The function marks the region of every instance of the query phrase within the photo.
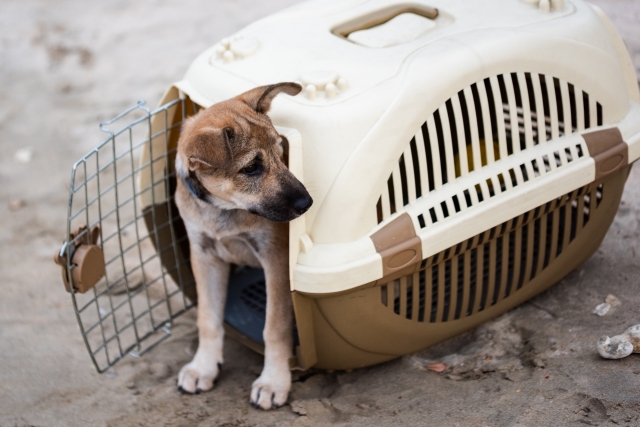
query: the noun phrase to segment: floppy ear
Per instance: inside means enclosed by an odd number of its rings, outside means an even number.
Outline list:
[[[188,147],[186,153],[188,163],[187,166],[190,171],[197,170],[209,170],[219,168],[224,168],[233,158],[233,154],[231,146],[235,137],[235,133],[232,127],[227,127],[223,129],[208,128],[195,135],[188,137]]]
[[[302,88],[299,84],[290,82],[285,82],[272,85],[258,87],[242,94],[237,97],[240,100],[244,102],[259,113],[266,114],[269,110],[273,99],[280,93],[285,93],[289,95],[294,96],[301,92]]]
[[[200,169],[209,169],[213,168],[213,165],[212,165],[203,159],[193,155],[188,158],[188,171],[192,171]]]

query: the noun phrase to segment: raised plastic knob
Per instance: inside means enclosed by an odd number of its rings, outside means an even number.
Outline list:
[[[332,83],[330,83],[326,85],[325,90],[325,96],[328,98],[332,98],[336,97],[337,93],[337,89],[335,85]]]
[[[544,12],[550,12],[551,9],[551,5],[549,0],[540,0],[539,7],[540,10]]]
[[[317,94],[317,90],[315,85],[307,85],[305,89],[305,92],[307,99],[312,100],[314,100],[315,99]]]
[[[551,0],[551,5],[553,10],[560,10],[563,8],[564,4],[564,0]]]
[[[319,71],[306,72],[300,76],[300,80],[307,85],[313,85],[319,90],[323,90],[327,84],[331,83],[335,83],[339,76],[336,72],[328,70],[317,70]]]
[[[230,63],[234,61],[235,57],[234,53],[228,50],[224,52],[223,57],[224,61],[228,63]]]
[[[217,44],[215,49],[216,55],[218,58],[222,58],[224,53],[225,53],[226,49],[223,45],[219,44]]]
[[[258,40],[252,37],[245,37],[247,38],[242,38],[232,41],[229,48],[236,56],[245,58],[249,56],[258,50],[259,46]]]

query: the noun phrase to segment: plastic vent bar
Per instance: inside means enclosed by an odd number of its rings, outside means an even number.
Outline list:
[[[595,188],[584,187],[528,212],[422,261],[419,271],[396,280],[380,287],[381,303],[396,314],[417,322],[439,323],[471,316],[496,304],[526,286],[542,272],[569,246],[588,223],[593,210],[597,209],[604,196],[603,184]]]
[[[585,92],[571,84],[553,77],[532,73],[510,73],[485,79],[466,88],[448,100],[425,121],[409,144],[387,182],[387,187],[377,203],[377,216],[380,223],[427,193],[433,192],[461,177],[465,177],[489,165],[495,165],[492,169],[505,169],[478,181],[474,186],[464,190],[462,199],[456,195],[436,204],[419,217],[421,227],[434,223],[530,180],[562,167],[583,156],[585,147],[581,144],[563,147],[555,144],[539,152],[539,157],[523,156],[522,162],[506,168],[500,168],[508,158],[571,133],[602,125],[602,106]]]

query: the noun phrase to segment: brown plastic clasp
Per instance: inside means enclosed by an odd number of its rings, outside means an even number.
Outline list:
[[[376,283],[382,284],[413,273],[422,259],[422,245],[420,237],[416,235],[413,223],[410,216],[406,213],[404,213],[370,236],[373,242],[377,252],[381,255],[383,264],[383,278]]]
[[[70,234],[67,244],[72,245],[69,252],[71,259],[71,278],[68,277],[67,264],[67,248],[63,245],[62,249],[54,255],[54,262],[62,267],[62,278],[67,292],[71,292],[71,286],[73,286],[74,292],[84,293],[93,288],[106,273],[106,268],[102,249],[97,244],[100,234],[100,230],[99,226],[95,226],[88,231],[86,225],[79,228],[77,232]],[[78,236],[82,237],[76,240]]]
[[[616,127],[582,134],[589,151],[595,162],[595,184],[601,183],[624,167],[628,165],[628,146],[625,142],[619,129]]]

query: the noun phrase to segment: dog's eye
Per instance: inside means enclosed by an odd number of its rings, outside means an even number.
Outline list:
[[[259,164],[256,161],[248,166],[242,169],[241,170],[240,172],[246,175],[253,176],[253,175],[257,175],[261,173],[261,169]]]

